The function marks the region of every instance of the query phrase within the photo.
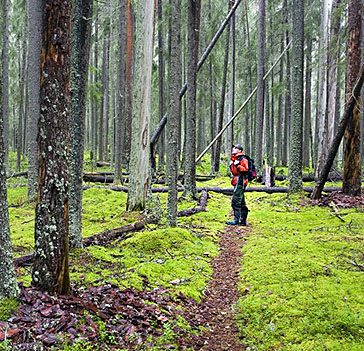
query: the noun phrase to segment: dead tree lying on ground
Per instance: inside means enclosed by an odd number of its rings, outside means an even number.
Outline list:
[[[248,192],[256,192],[277,193],[289,193],[289,187],[247,187],[245,191]],[[201,192],[203,191],[221,193],[227,195],[233,195],[233,188],[216,188],[210,187],[208,188],[198,188],[196,192]],[[115,186],[105,187],[96,187],[98,186],[92,187],[86,186],[82,189],[86,190],[91,189],[106,189],[114,191],[128,192],[128,187],[119,187]],[[152,188],[152,193],[167,193],[169,188],[164,187],[162,188]],[[327,187],[322,190],[328,193],[330,192],[339,191],[342,189],[339,187]],[[303,191],[308,193],[312,193],[315,188],[313,187],[303,187]],[[183,192],[185,188],[179,187],[177,192]]]
[[[157,223],[159,222],[159,218],[151,216],[152,217],[146,217],[140,221],[118,228],[105,231],[83,239],[83,244],[85,247],[97,245],[105,245],[109,242],[116,239],[120,239],[124,240],[132,236],[131,233],[142,230],[149,224]],[[179,211],[177,215],[179,217],[189,216],[201,212],[205,212],[207,203],[208,195],[208,191],[202,191],[199,201],[199,207],[191,208]],[[29,266],[32,262],[33,258],[33,254],[29,254],[24,256],[16,258],[14,261],[15,267]]]

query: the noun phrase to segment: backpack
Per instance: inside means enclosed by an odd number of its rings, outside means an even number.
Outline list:
[[[256,177],[256,167],[254,163],[254,160],[247,155],[243,155],[241,158],[241,159],[246,158],[248,161],[248,171],[244,172],[243,173],[242,171],[243,175],[247,176],[248,180],[251,181],[255,179]]]

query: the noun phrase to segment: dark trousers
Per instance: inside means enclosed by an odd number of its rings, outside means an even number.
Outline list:
[[[248,209],[245,200],[245,188],[243,184],[237,184],[235,185],[232,199],[232,206],[234,213],[234,217],[239,220],[242,216],[245,216],[245,212],[247,215]]]

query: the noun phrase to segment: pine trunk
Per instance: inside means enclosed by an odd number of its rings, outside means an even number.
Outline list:
[[[118,83],[117,92],[118,90],[117,99],[116,127],[115,140],[115,181],[120,182],[122,178],[122,166],[125,137],[125,116],[125,58],[126,36],[126,5],[125,0],[119,0],[119,6],[118,39],[118,60],[117,79]]]
[[[2,0],[1,7],[2,5],[3,19],[2,32],[0,35],[2,35],[2,59],[0,64],[2,65],[2,83],[0,87],[2,90],[2,97],[1,101],[3,113],[3,121],[4,153],[5,151],[4,158],[5,170],[8,171],[10,166],[9,163],[9,0]]]
[[[302,144],[303,110],[303,77],[304,63],[303,59],[304,47],[304,0],[293,0],[293,4],[292,29],[292,42],[293,44],[292,51],[292,120],[290,137],[289,168],[289,186],[290,192],[295,192],[303,190],[302,185]]]
[[[69,220],[70,234],[69,239],[71,248],[77,248],[82,247],[82,184],[84,153],[85,119],[86,111],[86,88],[90,47],[90,35],[91,25],[88,19],[92,16],[93,0],[83,0],[81,1],[76,1],[73,7],[73,13],[71,45],[72,55],[70,79],[72,88],[71,93],[70,118],[70,190],[69,213]]]
[[[167,161],[168,191],[167,214],[167,220],[169,225],[173,227],[177,226],[177,203],[178,191],[177,187],[178,165],[177,151],[178,147],[178,124],[180,113],[180,78],[182,62],[181,49],[181,0],[175,0],[172,5],[171,10],[170,33],[170,40],[175,44],[170,46],[168,78],[168,94],[169,100],[168,117],[166,129],[167,153]]]
[[[129,167],[130,152],[131,144],[132,120],[133,109],[132,104],[133,97],[132,88],[133,50],[133,37],[132,14],[132,7],[131,0],[127,0],[126,7],[126,95],[125,136],[125,140],[124,144],[125,154],[124,153],[125,158],[124,163],[127,168]]]
[[[187,120],[185,133],[186,135],[185,163],[184,164],[185,176],[184,183],[185,189],[184,196],[195,198],[196,196],[196,178],[195,180],[196,168],[195,158],[196,152],[196,87],[197,73],[198,51],[199,41],[200,11],[201,5],[200,0],[188,0],[188,54],[187,77]]]
[[[39,153],[39,186],[35,220],[35,236],[34,259],[32,278],[32,285],[51,293],[68,294],[70,290],[68,258],[69,231],[68,222],[69,174],[68,167],[69,157],[68,153],[70,136],[69,123],[70,91],[69,87],[70,75],[70,36],[71,0],[45,0],[43,4],[42,50],[41,59],[42,72],[41,77],[39,131],[38,139]]]
[[[343,192],[348,195],[356,196],[361,194],[361,168],[360,143],[361,139],[360,132],[360,112],[361,106],[359,97],[359,100],[354,108],[353,115],[346,129],[344,143],[344,169]],[[347,46],[348,50],[347,90],[347,95],[351,96],[358,75],[360,70],[361,54],[360,40],[361,36],[361,23],[362,9],[361,0],[349,0],[348,13],[348,42]]]
[[[266,35],[265,30],[265,0],[258,0],[259,7],[258,12],[258,41],[257,56],[258,56],[257,63],[257,88],[256,111],[256,133],[255,156],[255,162],[259,169],[263,164],[263,138],[264,116],[264,82],[263,78],[265,73],[264,65],[265,67],[265,39]]]
[[[310,153],[311,147],[310,149],[311,142],[310,138],[311,130],[311,92],[312,60],[312,39],[309,35],[306,40],[307,45],[306,56],[306,61],[305,90],[304,123],[303,148],[303,157],[302,159],[303,167],[310,167]]]

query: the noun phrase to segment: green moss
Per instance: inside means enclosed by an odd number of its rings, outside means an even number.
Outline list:
[[[11,315],[17,309],[19,305],[18,301],[14,298],[5,298],[0,300],[0,321],[6,321]]]
[[[362,234],[364,230],[364,219],[361,213],[355,209],[339,211],[345,223],[337,217],[332,209],[300,205],[303,199],[298,196],[290,197],[281,194],[260,196],[251,194],[251,210],[249,219],[256,227],[244,249],[241,291],[246,287],[251,287],[248,294],[239,301],[240,313],[239,320],[242,335],[250,346],[262,350],[269,350],[280,347],[287,351],[296,350],[362,350],[364,346],[364,296],[362,288],[364,281],[364,275],[349,262],[351,261],[362,262],[364,249]]]
[[[175,287],[176,290],[199,300],[211,273],[211,269],[208,262],[217,252],[216,245],[209,240],[199,238],[188,230],[183,228],[168,228],[145,232],[137,233],[132,237],[118,244],[114,248],[96,247],[91,247],[87,250],[88,262],[92,262],[92,269],[88,270],[80,266],[75,275],[84,274],[87,282],[110,280],[122,287],[130,286],[141,289],[145,286],[149,287],[164,286]]]

